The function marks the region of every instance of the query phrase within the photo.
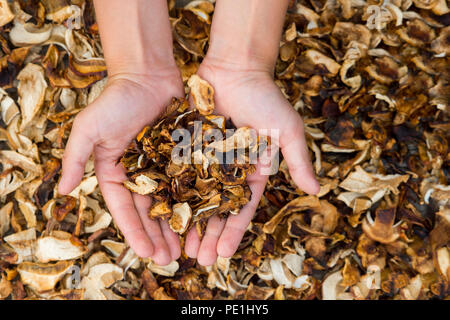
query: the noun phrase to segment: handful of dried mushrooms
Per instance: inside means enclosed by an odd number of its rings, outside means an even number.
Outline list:
[[[195,107],[191,111],[187,100],[174,98],[163,116],[152,126],[145,127],[130,144],[120,161],[127,170],[130,180],[123,183],[128,189],[142,195],[152,194],[153,202],[148,215],[153,219],[169,219],[170,229],[182,235],[194,225],[201,237],[208,218],[214,215],[225,217],[229,214],[238,214],[240,209],[250,200],[251,192],[245,178],[255,171],[255,166],[250,161],[249,152],[262,150],[259,138],[247,127],[237,129],[222,116],[213,115],[214,105],[214,90],[211,85],[194,74],[188,81]],[[238,159],[234,153],[240,153],[245,157]],[[180,157],[180,151],[185,153]]]

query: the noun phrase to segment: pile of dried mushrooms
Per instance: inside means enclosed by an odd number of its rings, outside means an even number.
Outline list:
[[[318,196],[307,196],[294,185],[283,160],[278,174],[271,176],[254,218],[236,254],[230,259],[221,258],[211,267],[202,267],[184,255],[167,266],[160,266],[147,259],[139,259],[128,246],[112,220],[98,187],[91,159],[87,165],[82,183],[68,196],[58,196],[56,185],[60,177],[61,160],[74,117],[101,93],[106,81],[106,68],[91,0],[0,0],[0,274],[0,299],[448,299],[450,271],[449,103],[450,99],[450,10],[446,0],[392,0],[388,1],[316,0],[292,0],[289,6],[274,77],[283,94],[304,119],[308,144],[321,188]],[[169,4],[174,37],[174,53],[185,82],[195,73],[207,49],[214,1],[195,0],[180,8],[171,0]]]

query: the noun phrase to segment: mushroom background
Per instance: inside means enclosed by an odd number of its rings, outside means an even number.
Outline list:
[[[0,0],[0,299],[341,299],[449,299],[450,257],[449,117],[450,93],[450,11],[447,0],[392,0],[388,1],[314,0],[290,0],[274,77],[281,91],[304,119],[308,145],[321,188],[318,196],[307,196],[295,187],[282,160],[278,174],[271,176],[254,218],[234,256],[228,259],[219,258],[213,266],[203,268],[184,255],[167,266],[159,266],[149,259],[140,259],[128,246],[112,220],[98,187],[92,160],[87,163],[82,183],[68,196],[60,196],[55,188],[60,177],[61,160],[74,117],[101,93],[106,83],[107,72],[91,0]],[[168,0],[174,37],[174,54],[186,85],[207,51],[214,0],[175,1]],[[132,185],[147,194],[155,187],[152,177],[142,177]]]

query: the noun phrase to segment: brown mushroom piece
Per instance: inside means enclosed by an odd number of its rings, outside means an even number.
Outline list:
[[[209,115],[214,109],[214,90],[211,85],[197,75],[193,75],[188,81],[188,85],[191,90],[191,94],[194,101],[195,106],[200,113],[204,115]]]
[[[368,211],[365,221],[363,219],[362,227],[364,232],[373,240],[383,243],[391,243],[398,239],[400,235],[400,223],[394,224],[395,220],[395,208],[391,208],[387,209],[380,209],[376,210],[376,216],[374,221]]]
[[[192,211],[188,204],[186,203],[176,203],[172,208],[172,210],[173,214],[169,220],[169,225],[172,230],[177,233],[182,234],[186,231],[192,216]]]

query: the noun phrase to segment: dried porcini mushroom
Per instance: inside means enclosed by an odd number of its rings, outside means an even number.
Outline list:
[[[61,231],[54,231],[51,236],[42,237],[37,240],[36,243],[35,255],[40,262],[56,261],[67,260],[71,260],[79,258],[88,251],[83,245],[75,244],[71,240],[71,234]]]
[[[7,0],[1,0],[0,3],[0,27],[2,27],[7,24],[13,20],[15,16],[13,12],[12,12]]]
[[[396,241],[400,235],[399,225],[394,225],[395,215],[395,211],[394,207],[389,209],[378,209],[376,212],[376,217],[374,221],[368,211],[367,218],[363,222],[362,227],[365,233],[373,240],[383,243],[390,243]]]
[[[151,194],[153,201],[149,211],[150,219],[168,219],[171,230],[183,234],[194,225],[200,233],[205,220],[214,214],[225,218],[228,214],[238,214],[239,210],[250,200],[251,192],[245,180],[247,176],[254,172],[254,165],[250,163],[250,152],[261,150],[263,140],[256,136],[250,128],[244,127],[227,136],[227,130],[236,128],[226,124],[224,117],[211,115],[214,108],[214,90],[211,85],[195,74],[188,82],[195,105],[195,110],[188,110],[189,106],[187,100],[174,98],[164,114],[153,127],[148,126],[141,131],[125,152],[120,161],[127,171],[130,180],[123,183],[130,191],[145,195]],[[232,163],[223,163],[224,157],[235,152],[240,153],[242,158],[232,159]],[[185,152],[188,148],[187,155],[183,153],[184,158],[179,158],[180,152]],[[178,144],[180,138],[185,144]],[[192,131],[195,137],[189,136]]]

